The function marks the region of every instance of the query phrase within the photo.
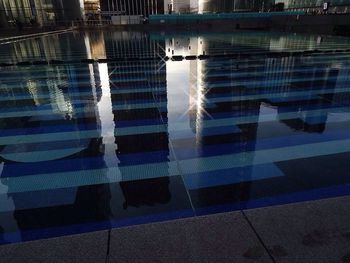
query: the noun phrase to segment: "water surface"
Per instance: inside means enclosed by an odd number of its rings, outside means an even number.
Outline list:
[[[0,70],[0,243],[9,243],[205,214],[281,204],[349,194],[350,122],[350,38],[309,35],[288,35],[280,33],[242,32],[227,34],[168,33],[110,32],[79,33],[75,32],[21,41],[0,46],[0,63],[37,62],[32,65],[5,66]],[[196,56],[204,54],[212,58],[172,61],[171,56]],[[114,57],[115,61],[88,63],[82,59],[103,59]],[[57,62],[40,66],[38,61]]]

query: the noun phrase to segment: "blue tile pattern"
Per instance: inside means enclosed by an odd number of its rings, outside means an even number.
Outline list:
[[[348,173],[350,149],[350,38],[258,32],[243,32],[228,34],[163,33],[115,32],[78,32],[49,36],[0,45],[0,243],[3,244],[199,215],[301,201],[350,194],[350,177]],[[184,56],[198,56],[204,53],[210,58],[178,61],[169,59],[173,55]],[[33,61],[63,61],[59,64],[35,65]],[[10,66],[2,63],[31,62]],[[99,63],[82,59],[105,59]]]

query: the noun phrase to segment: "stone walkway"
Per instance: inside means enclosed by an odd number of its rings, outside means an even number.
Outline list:
[[[0,262],[131,262],[232,262],[236,263],[245,262],[257,262],[334,263],[350,263],[350,196],[336,198],[240,211],[172,221],[128,227],[103,231],[16,244],[0,246]]]

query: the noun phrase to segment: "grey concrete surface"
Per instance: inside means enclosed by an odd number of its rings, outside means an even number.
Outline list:
[[[306,202],[241,211],[149,224],[114,229],[110,231],[103,231],[15,244],[0,246],[0,263],[33,262],[92,262],[96,263],[133,262],[221,262],[245,263],[254,262],[301,263],[305,262],[310,263],[350,263],[350,196]]]
[[[233,262],[237,263],[244,262],[272,262],[263,246],[262,246],[247,222],[240,212],[227,213],[179,220],[131,227],[111,230],[111,234],[109,258],[109,263],[120,262],[168,262]]]
[[[269,249],[271,254],[276,262],[301,263],[323,263],[350,263],[350,196],[300,203],[244,211],[265,246]]]
[[[76,235],[40,240],[15,244],[0,246],[0,262],[3,263],[37,263],[41,262],[50,263],[62,263],[77,262],[81,263],[86,262],[97,262],[95,263],[106,262],[108,238],[108,231],[100,231],[98,232],[94,232]]]

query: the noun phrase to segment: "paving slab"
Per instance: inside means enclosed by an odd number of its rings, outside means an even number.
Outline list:
[[[114,229],[111,232],[109,258],[109,262],[171,262],[233,262],[237,263],[244,262],[272,262],[268,254],[257,238],[244,217],[241,212],[230,212],[232,213],[219,214],[207,216],[183,219],[172,221]]]
[[[269,250],[272,256],[276,262],[301,263],[310,263],[314,262],[321,263],[350,263],[350,196],[341,197],[308,202],[299,203],[248,210],[244,212],[262,241]]]
[[[0,246],[0,263],[20,263],[27,262],[25,263],[51,262],[49,263],[90,262],[97,263],[106,261],[108,242],[108,231],[97,231],[99,232],[94,232],[55,238],[45,239],[27,242],[6,245]]]

